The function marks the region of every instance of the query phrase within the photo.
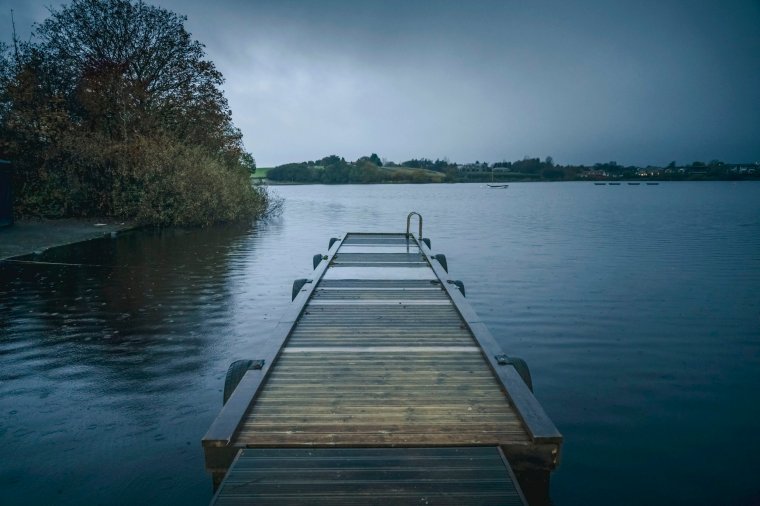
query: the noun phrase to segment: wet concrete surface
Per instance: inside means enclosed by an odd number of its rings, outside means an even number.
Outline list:
[[[74,243],[98,238],[130,229],[135,228],[134,224],[128,222],[116,221],[112,219],[93,218],[91,219],[28,220],[20,220],[7,227],[0,227],[0,260],[35,253],[40,253],[48,249]]]

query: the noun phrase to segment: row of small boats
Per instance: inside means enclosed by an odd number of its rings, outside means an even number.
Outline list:
[[[621,182],[594,182],[594,185],[603,185],[618,186],[622,184]],[[490,188],[508,188],[509,184],[486,184]],[[658,182],[645,182],[645,184],[651,186],[661,184]],[[627,182],[626,185],[640,185],[640,182]]]
[[[596,182],[593,184],[598,185],[606,185],[617,186],[623,184],[619,182]],[[658,185],[661,183],[657,182],[645,182],[646,185]],[[638,182],[627,182],[627,185],[639,185],[642,183]]]

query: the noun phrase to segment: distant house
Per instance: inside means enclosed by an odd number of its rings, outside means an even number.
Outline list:
[[[736,164],[731,167],[730,170],[732,173],[745,174],[753,174],[757,172],[758,166],[757,164]]]
[[[610,175],[606,171],[598,169],[591,169],[580,175],[587,178],[596,179],[606,178]]]
[[[457,165],[457,169],[459,172],[470,173],[490,173],[491,169],[487,165],[479,164],[471,163],[473,164],[465,164]]]

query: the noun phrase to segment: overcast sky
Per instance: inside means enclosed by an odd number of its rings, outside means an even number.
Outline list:
[[[733,1],[545,1],[294,0],[159,0],[151,2],[188,16],[187,27],[226,77],[225,89],[235,120],[260,167],[336,154],[352,159],[375,152],[387,160],[402,161],[413,157],[444,158],[459,162],[514,160],[527,156],[552,157],[559,163],[590,163],[613,160],[623,164],[660,164],[717,159],[736,162],[760,162],[760,0]],[[32,23],[45,18],[50,0],[0,0],[1,34],[10,28],[10,9],[14,9],[19,34],[27,37]]]

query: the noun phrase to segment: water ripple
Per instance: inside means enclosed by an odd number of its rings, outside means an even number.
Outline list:
[[[585,184],[511,184],[508,191],[495,192],[478,185],[303,186],[278,189],[288,202],[282,217],[250,226],[220,227],[207,230],[146,230],[49,251],[36,259],[50,262],[92,264],[99,267],[71,267],[36,264],[0,263],[0,503],[160,503],[207,504],[211,494],[199,441],[221,406],[221,391],[227,365],[238,358],[255,358],[289,300],[291,281],[311,274],[311,255],[326,252],[328,238],[349,231],[403,231],[405,214],[414,209],[425,216],[425,235],[432,238],[434,252],[447,254],[451,275],[466,282],[468,298],[504,349],[529,361],[538,398],[566,437],[562,463],[552,482],[556,504],[601,504],[613,496],[616,504],[731,503],[759,493],[752,470],[759,445],[753,436],[760,409],[753,399],[760,380],[760,208],[759,184],[681,184],[608,188]],[[731,483],[730,490],[705,488],[691,493],[693,483]],[[642,468],[653,478],[642,487]],[[715,467],[711,461],[732,463]]]

